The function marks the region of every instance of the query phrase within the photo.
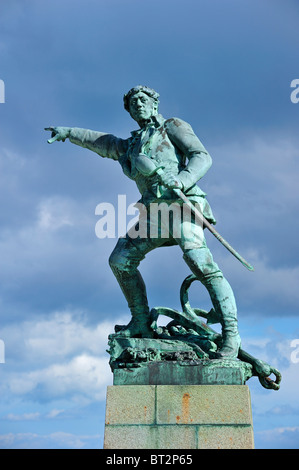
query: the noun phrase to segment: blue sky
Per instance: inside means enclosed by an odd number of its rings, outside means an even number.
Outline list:
[[[295,0],[168,0],[147,2],[134,0],[11,0],[0,4],[0,78],[5,84],[5,103],[0,103],[0,191],[2,204],[0,219],[0,297],[1,319],[0,337],[5,345],[5,363],[0,363],[0,448],[102,448],[103,440],[106,387],[113,382],[108,364],[107,337],[115,323],[128,323],[129,315],[125,301],[108,265],[108,258],[117,240],[98,239],[95,234],[95,207],[102,202],[117,204],[117,195],[126,194],[128,204],[140,199],[137,189],[123,174],[118,164],[67,142],[48,145],[44,126],[55,125],[82,127],[109,132],[126,139],[137,126],[122,106],[122,95],[137,84],[145,84],[160,92],[160,112],[166,117],[177,116],[189,122],[212,156],[214,164],[201,182],[218,221],[217,230],[256,268],[253,273],[248,271],[207,233],[207,240],[216,260],[233,286],[238,306],[240,331],[244,349],[280,369],[284,378],[279,392],[264,390],[255,377],[248,381],[252,399],[256,448],[299,448],[299,411],[298,402],[299,362],[291,342],[299,337],[299,260],[298,245],[299,105],[291,102],[291,81],[299,77],[299,5]],[[147,284],[150,304],[179,308],[178,290],[183,279],[189,272],[177,247],[152,252],[142,263],[141,270]],[[202,286],[192,286],[190,297],[192,306],[211,308]]]

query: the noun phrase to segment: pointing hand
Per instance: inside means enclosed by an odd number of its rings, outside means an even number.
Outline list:
[[[66,138],[68,138],[70,134],[71,128],[67,127],[55,127],[51,126],[44,129],[47,131],[51,131],[51,138],[47,140],[48,143],[52,143],[56,141],[62,141],[64,142]]]

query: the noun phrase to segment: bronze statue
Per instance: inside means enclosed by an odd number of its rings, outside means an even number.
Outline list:
[[[120,163],[125,174],[135,181],[142,196],[140,202],[148,211],[145,217],[138,223],[145,223],[147,227],[145,236],[130,236],[130,230],[124,238],[119,239],[109,259],[110,266],[126,298],[132,317],[128,325],[118,329],[117,335],[124,337],[133,337],[152,338],[154,333],[153,328],[153,315],[149,308],[145,285],[138,268],[140,261],[153,249],[164,246],[179,245],[183,253],[183,257],[192,272],[192,280],[197,279],[204,285],[210,296],[213,307],[211,315],[219,321],[222,327],[221,341],[218,349],[212,353],[214,358],[234,359],[239,356],[241,343],[238,327],[236,302],[231,286],[214,260],[205,240],[204,231],[206,227],[213,232],[213,226],[216,222],[205,194],[196,183],[209,171],[212,161],[211,157],[188,123],[178,118],[165,119],[158,111],[159,93],[145,86],[136,86],[124,95],[124,107],[138,124],[140,128],[132,132],[128,139],[119,138],[111,134],[79,128],[63,127],[47,127],[53,133],[48,142],[64,141],[68,138],[71,142],[93,151],[103,157],[112,158]],[[176,213],[171,214],[168,236],[161,236],[162,227],[160,222],[148,217],[152,205],[163,203],[169,205],[176,203]],[[248,269],[254,269],[224,241],[214,229],[214,234]],[[188,325],[199,324],[198,315],[192,308],[184,312],[188,317]],[[187,204],[191,207],[192,215],[187,221],[184,217],[184,208]],[[159,236],[151,236],[153,223]],[[135,235],[138,226],[133,229]]]

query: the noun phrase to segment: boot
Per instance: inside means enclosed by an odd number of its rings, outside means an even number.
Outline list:
[[[210,294],[213,305],[221,320],[220,321],[222,328],[222,347],[216,354],[216,358],[237,358],[240,347],[241,341],[238,330],[237,313],[237,309],[233,292],[229,283],[224,277],[219,277],[215,278],[210,278],[205,284]]]
[[[116,336],[123,337],[131,337],[152,338],[154,332],[152,328],[151,329],[152,320],[148,311],[145,313],[141,313],[132,315],[132,319],[127,326],[123,327],[116,332]]]
[[[184,258],[190,268],[197,278],[205,286],[208,291],[214,308],[219,317],[222,328],[222,348],[216,353],[216,357],[221,358],[237,358],[241,342],[237,325],[237,307],[232,289],[228,281],[224,278],[222,273],[218,266],[214,261],[212,256],[208,248],[204,247],[199,250],[190,250],[184,253]]]
[[[138,270],[134,270],[130,272],[118,269],[118,267],[112,265],[111,267],[116,278],[125,296],[132,315],[132,318],[128,325],[124,327],[115,326],[116,336],[152,338],[153,336],[153,330],[151,327],[152,321],[149,309],[145,285],[142,276]]]
[[[219,351],[215,352],[215,357],[220,359],[221,358],[227,358],[233,359],[238,357],[239,350],[241,346],[241,339],[238,331],[237,324],[237,320],[236,315],[228,315],[221,320],[222,329],[222,345]]]

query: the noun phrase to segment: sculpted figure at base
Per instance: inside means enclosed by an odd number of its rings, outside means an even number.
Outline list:
[[[178,118],[165,119],[158,111],[159,94],[146,86],[138,86],[131,89],[124,97],[124,107],[138,124],[140,128],[132,132],[128,139],[123,139],[107,133],[72,127],[50,127],[45,129],[52,131],[52,137],[48,142],[68,140],[72,143],[93,151],[103,157],[107,157],[119,162],[126,176],[135,181],[142,196],[140,202],[150,211],[150,206],[154,203],[165,203],[169,205],[176,202],[179,209],[176,214],[171,215],[168,236],[161,233],[163,228],[158,219],[149,218],[148,214],[139,223],[144,223],[148,226],[145,236],[135,236],[140,227],[138,223],[124,238],[119,239],[109,261],[112,270],[125,296],[132,315],[131,322],[117,332],[118,336],[151,338],[153,336],[152,321],[144,282],[138,268],[139,264],[150,251],[159,247],[177,245],[181,248],[183,257],[196,279],[204,285],[210,296],[214,311],[222,327],[222,336],[221,347],[215,353],[215,358],[237,358],[241,344],[238,328],[236,303],[231,286],[214,260],[206,242],[203,225],[199,223],[194,214],[187,220],[183,217],[184,203],[176,194],[182,194],[194,205],[200,207],[205,221],[210,224],[216,223],[205,194],[197,184],[210,168],[212,160],[210,155],[196,135],[189,124]],[[152,236],[154,224],[157,236]],[[144,169],[144,162],[151,170]],[[197,316],[193,313],[195,321]]]

